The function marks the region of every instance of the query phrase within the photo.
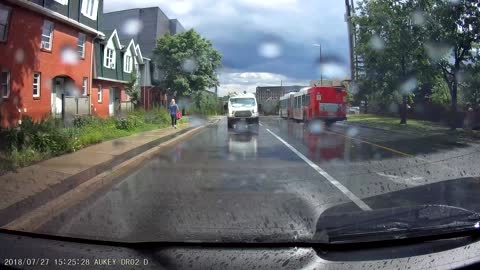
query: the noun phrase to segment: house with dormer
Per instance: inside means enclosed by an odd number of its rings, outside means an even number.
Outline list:
[[[89,113],[89,101],[91,93],[93,56],[92,52],[94,40],[103,39],[103,34],[99,29],[99,20],[102,14],[103,0],[1,0],[0,5],[0,122],[2,127],[19,125],[22,116],[27,115],[37,121],[48,116],[64,118],[69,108],[72,114]]]
[[[125,44],[121,44],[118,32],[115,28],[113,31],[105,32],[105,37],[94,42],[94,58],[91,107],[92,105],[92,114],[102,117],[115,116],[123,113],[132,109],[132,104],[130,99],[125,90],[128,83],[135,81],[139,86],[140,75],[143,69],[144,61],[140,47],[132,38]]]

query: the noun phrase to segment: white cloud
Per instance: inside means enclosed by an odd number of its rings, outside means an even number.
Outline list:
[[[221,96],[228,94],[228,92],[232,91],[241,92],[245,91],[254,93],[257,86],[279,85],[283,82],[283,85],[307,85],[310,83],[307,81],[299,81],[292,78],[289,78],[283,75],[279,74],[263,72],[229,72],[220,74],[220,85],[218,93]]]

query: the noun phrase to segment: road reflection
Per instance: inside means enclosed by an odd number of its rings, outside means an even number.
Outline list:
[[[293,139],[301,142],[307,149],[307,157],[312,160],[320,163],[335,160],[341,160],[346,161],[351,157],[349,152],[351,141],[345,137],[333,132],[320,121],[312,121],[307,125],[288,120],[281,120],[277,122],[281,130],[286,131],[290,140]]]
[[[228,160],[245,160],[255,158],[257,157],[258,141],[258,134],[253,133],[249,132],[237,132],[233,133],[229,133],[228,140]]]

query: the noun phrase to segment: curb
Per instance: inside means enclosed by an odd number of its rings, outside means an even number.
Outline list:
[[[0,227],[4,226],[33,211],[32,205],[37,205],[41,207],[74,190],[78,187],[87,182],[98,177],[104,177],[117,175],[117,170],[124,167],[136,159],[146,156],[154,150],[158,150],[157,148],[168,144],[177,137],[182,138],[190,133],[204,128],[214,122],[211,121],[198,127],[189,127],[174,133],[155,140],[126,152],[115,157],[113,159],[97,165],[69,177],[63,181],[12,205],[4,209],[0,210]]]

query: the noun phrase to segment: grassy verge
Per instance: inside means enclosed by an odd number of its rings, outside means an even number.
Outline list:
[[[357,114],[353,115],[348,115],[348,122],[365,126],[384,129],[389,130],[403,132],[427,132],[431,133],[440,132],[448,130],[448,128],[439,124],[428,121],[409,119],[407,119],[407,125],[401,125],[399,117],[393,117],[377,115],[369,114]]]
[[[159,108],[150,111],[138,110],[127,114],[125,117],[104,119],[93,117],[78,118],[74,122],[73,127],[67,128],[59,128],[57,120],[51,119],[47,119],[37,123],[28,118],[22,119],[22,124],[20,128],[0,131],[0,140],[2,144],[0,148],[0,173],[29,165],[56,156],[76,151],[87,146],[109,140],[132,135],[138,133],[168,127],[170,126],[170,116],[166,110]],[[177,124],[185,124],[189,120],[182,118]]]

